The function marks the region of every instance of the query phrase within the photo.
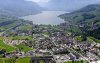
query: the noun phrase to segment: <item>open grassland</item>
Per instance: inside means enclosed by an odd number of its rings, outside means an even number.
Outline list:
[[[7,51],[5,52],[12,52],[16,50],[16,48],[12,46],[8,45],[3,42],[3,39],[4,38],[0,37],[0,49],[3,49]]]
[[[26,57],[24,58],[20,58],[14,63],[30,63],[31,58],[30,57]]]
[[[10,59],[2,58],[4,59],[0,59],[0,63],[15,63],[15,59],[11,58]]]
[[[32,36],[13,36],[15,37],[9,37],[13,40],[32,40]]]
[[[33,49],[29,47],[24,44],[20,44],[16,46],[17,48],[24,52],[27,52]]]

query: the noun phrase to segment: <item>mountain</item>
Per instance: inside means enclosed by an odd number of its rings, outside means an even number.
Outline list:
[[[13,36],[17,34],[20,34],[20,36],[23,32],[24,34],[27,33],[27,34],[32,31],[32,27],[33,25],[31,21],[27,21],[17,18],[5,15],[0,15],[0,35],[1,37],[3,33],[5,36]]]
[[[50,0],[46,5],[45,3],[45,7],[49,9],[50,10],[59,10],[64,11],[65,10],[71,12],[69,11],[74,11],[86,6],[90,4],[94,4],[100,2],[100,0],[94,0],[96,1],[92,0],[58,0],[60,1],[56,0]]]
[[[73,31],[77,29],[76,28],[80,29],[76,31],[82,30],[81,31],[83,34],[84,32],[86,36],[92,36],[98,39],[100,39],[100,5],[99,4],[95,4],[93,5],[89,5],[83,8],[82,8],[79,10],[69,13],[64,14],[59,16],[60,17],[66,21],[67,22],[69,23],[67,24],[72,24],[69,26],[71,26]]]
[[[18,16],[16,17],[23,16],[33,14],[34,14],[42,12],[40,11],[44,9],[40,7],[37,3],[29,1],[21,0],[0,0],[0,14],[5,14],[13,16]]]

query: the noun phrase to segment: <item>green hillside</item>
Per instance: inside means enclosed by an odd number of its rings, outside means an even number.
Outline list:
[[[83,34],[83,35],[95,37],[95,38],[100,39],[100,5],[96,5],[98,4],[94,5],[89,5],[79,10],[69,13],[64,14],[59,16],[59,17],[63,19],[67,22],[70,22],[67,24],[70,24],[70,29],[75,32],[78,33],[76,32],[80,33],[79,32]]]
[[[17,18],[5,15],[0,15],[0,32],[5,32],[3,33],[8,34],[12,36],[13,35],[18,34],[18,32],[21,33],[27,33],[31,31],[32,31],[32,22],[31,21],[27,21]]]
[[[0,50],[4,49],[5,50],[7,51],[5,52],[12,52],[16,50],[16,48],[12,46],[5,44],[3,40],[0,38]]]

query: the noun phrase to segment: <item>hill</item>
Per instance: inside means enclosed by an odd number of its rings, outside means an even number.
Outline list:
[[[27,21],[13,17],[4,15],[0,15],[0,35],[2,35],[2,33],[6,36],[7,36],[11,35],[9,36],[18,34],[22,35],[22,33],[26,33],[27,34],[32,31],[32,25],[33,25],[31,21]]]
[[[50,0],[47,4],[43,5],[50,10],[54,10],[67,11],[68,12],[77,10],[90,4],[95,4],[99,2],[100,2],[99,0],[94,0],[96,1],[92,0],[58,0],[60,1],[56,0]]]
[[[77,29],[78,28],[77,32],[79,32],[79,29],[83,34],[84,32],[86,36],[92,36],[98,39],[100,39],[100,5],[99,4],[95,4],[93,5],[89,5],[85,7],[80,9],[80,10],[75,11],[71,13],[67,13],[59,16],[60,17],[70,24],[70,26],[73,31]]]
[[[18,17],[21,16],[29,15],[38,13],[42,12],[40,11],[43,10],[37,3],[29,1],[21,0],[0,0],[0,14],[9,15]]]

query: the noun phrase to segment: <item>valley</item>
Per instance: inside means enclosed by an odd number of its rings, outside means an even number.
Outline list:
[[[100,20],[99,16],[100,18],[100,5],[89,5],[83,8],[73,12],[68,13],[67,11],[40,11],[43,10],[36,4],[34,3],[35,6],[34,9],[32,10],[33,6],[30,1],[28,2],[27,2],[23,0],[21,0],[20,3],[20,7],[16,7],[18,8],[16,11],[14,10],[16,8],[10,7],[14,9],[12,10],[6,10],[7,12],[7,13],[3,11],[4,13],[1,12],[0,15],[0,63],[88,63],[99,62],[100,60]],[[35,12],[36,11],[38,11],[41,13],[35,14],[31,12]],[[22,8],[21,12],[20,12],[17,10],[21,7]],[[8,1],[12,6],[12,2],[16,3],[13,1]],[[24,12],[24,9],[26,9],[26,7],[27,7],[27,11]],[[19,0],[18,0],[16,4],[17,6],[19,1]],[[24,5],[24,4],[30,6],[23,7],[25,6]],[[4,5],[4,8],[6,8],[6,5]],[[5,10],[5,9],[1,8],[0,9]],[[24,1],[24,3],[23,5],[22,2]],[[35,7],[37,7],[38,6],[38,8],[35,8]],[[3,2],[2,6],[4,4]],[[31,8],[32,11],[30,11]],[[12,13],[9,13],[10,12]],[[35,9],[35,11],[34,10]]]

